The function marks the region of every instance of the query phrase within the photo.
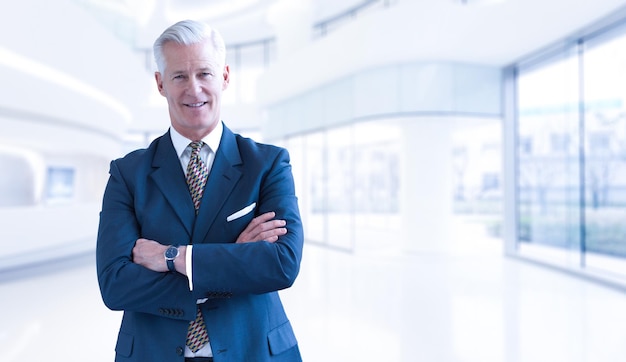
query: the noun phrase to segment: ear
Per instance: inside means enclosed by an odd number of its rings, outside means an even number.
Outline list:
[[[163,80],[162,75],[159,71],[155,72],[155,78],[157,85],[158,90],[161,95],[165,96],[165,92],[163,86]]]
[[[224,81],[223,83],[222,90],[226,90],[229,84],[230,78],[229,73],[230,75],[229,66],[227,65],[224,66],[223,75]]]

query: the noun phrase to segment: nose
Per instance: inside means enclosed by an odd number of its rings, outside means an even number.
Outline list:
[[[202,92],[202,83],[198,80],[192,77],[188,83],[187,92],[192,95],[196,95]]]

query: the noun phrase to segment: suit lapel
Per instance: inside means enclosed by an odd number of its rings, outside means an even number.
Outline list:
[[[224,127],[222,138],[214,160],[201,202],[198,218],[193,230],[193,234],[192,238],[194,243],[199,243],[204,241],[206,235],[211,227],[215,222],[220,210],[222,209],[237,183],[241,177],[241,171],[235,167],[241,164],[241,159],[234,134],[225,126]]]
[[[191,235],[195,218],[195,212],[189,191],[181,165],[171,141],[169,131],[165,135],[161,137],[157,143],[153,161],[152,160],[153,171],[150,176],[160,190],[164,197],[169,202],[180,221]]]

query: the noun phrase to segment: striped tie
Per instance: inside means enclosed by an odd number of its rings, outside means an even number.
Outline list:
[[[190,143],[190,147],[192,148],[190,160],[187,169],[187,182],[194,205],[197,215],[205,185],[207,181],[208,171],[204,163],[200,157],[200,151],[204,143],[200,141]],[[189,324],[186,344],[192,352],[196,352],[209,342],[209,338],[200,308],[197,309],[196,319]]]

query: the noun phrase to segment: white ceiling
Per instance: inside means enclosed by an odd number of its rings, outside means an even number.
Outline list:
[[[281,25],[291,24],[287,31],[311,34],[312,25],[363,2],[363,0],[38,0],[22,0],[6,6],[0,12],[0,79],[11,79],[12,83],[3,82],[0,92],[0,109],[22,109],[41,114],[53,114],[58,118],[92,118],[93,109],[70,109],[82,103],[81,98],[72,99],[70,94],[78,95],[78,91],[71,91],[64,99],[54,98],[60,84],[50,81],[50,75],[58,73],[93,88],[124,105],[137,121],[156,123],[158,128],[167,123],[167,116],[162,109],[151,111],[151,99],[155,97],[154,77],[145,67],[145,50],[150,48],[155,38],[170,24],[185,17],[208,21],[223,34],[228,45],[275,36],[280,44],[286,33],[277,31]],[[345,59],[343,72],[350,71],[351,59],[358,59],[363,67],[367,65],[361,58],[371,57],[381,62],[432,60],[454,61],[503,66],[558,40],[626,6],[626,0],[379,0],[377,6],[387,3],[392,4],[386,9],[373,10],[344,25],[323,39],[306,39],[309,55],[325,65],[310,70],[309,78],[321,82],[339,74],[337,69],[328,66],[337,57]],[[335,43],[332,54],[314,51],[322,43]],[[286,64],[284,75],[297,74],[293,64]],[[282,83],[296,83],[299,79],[286,77]],[[31,61],[47,67],[25,67]],[[100,96],[93,96],[102,105],[109,104]],[[7,53],[15,60],[8,62]],[[282,67],[280,60],[273,68]]]
[[[626,5],[626,0],[381,0],[373,3],[389,3],[391,8],[402,8],[403,17],[397,20],[407,35],[415,34],[412,38],[404,39],[410,46],[430,50],[432,57],[475,58],[474,53],[483,55],[480,61],[490,63],[506,63],[559,39]],[[87,8],[112,31],[136,48],[150,48],[154,39],[169,25],[181,19],[192,18],[207,21],[219,30],[230,44],[275,36],[276,22],[281,22],[280,17],[287,17],[307,12],[308,24],[302,23],[303,27],[311,28],[312,24],[331,17],[369,1],[359,0],[73,0]]]
[[[149,48],[156,37],[168,26],[179,20],[186,19],[194,19],[206,21],[220,31],[228,43],[240,43],[274,36],[272,18],[274,14],[287,15],[295,8],[309,11],[313,22],[326,19],[365,3],[378,1],[355,0],[166,0],[73,0],[86,8],[98,19],[119,36],[136,47]]]

